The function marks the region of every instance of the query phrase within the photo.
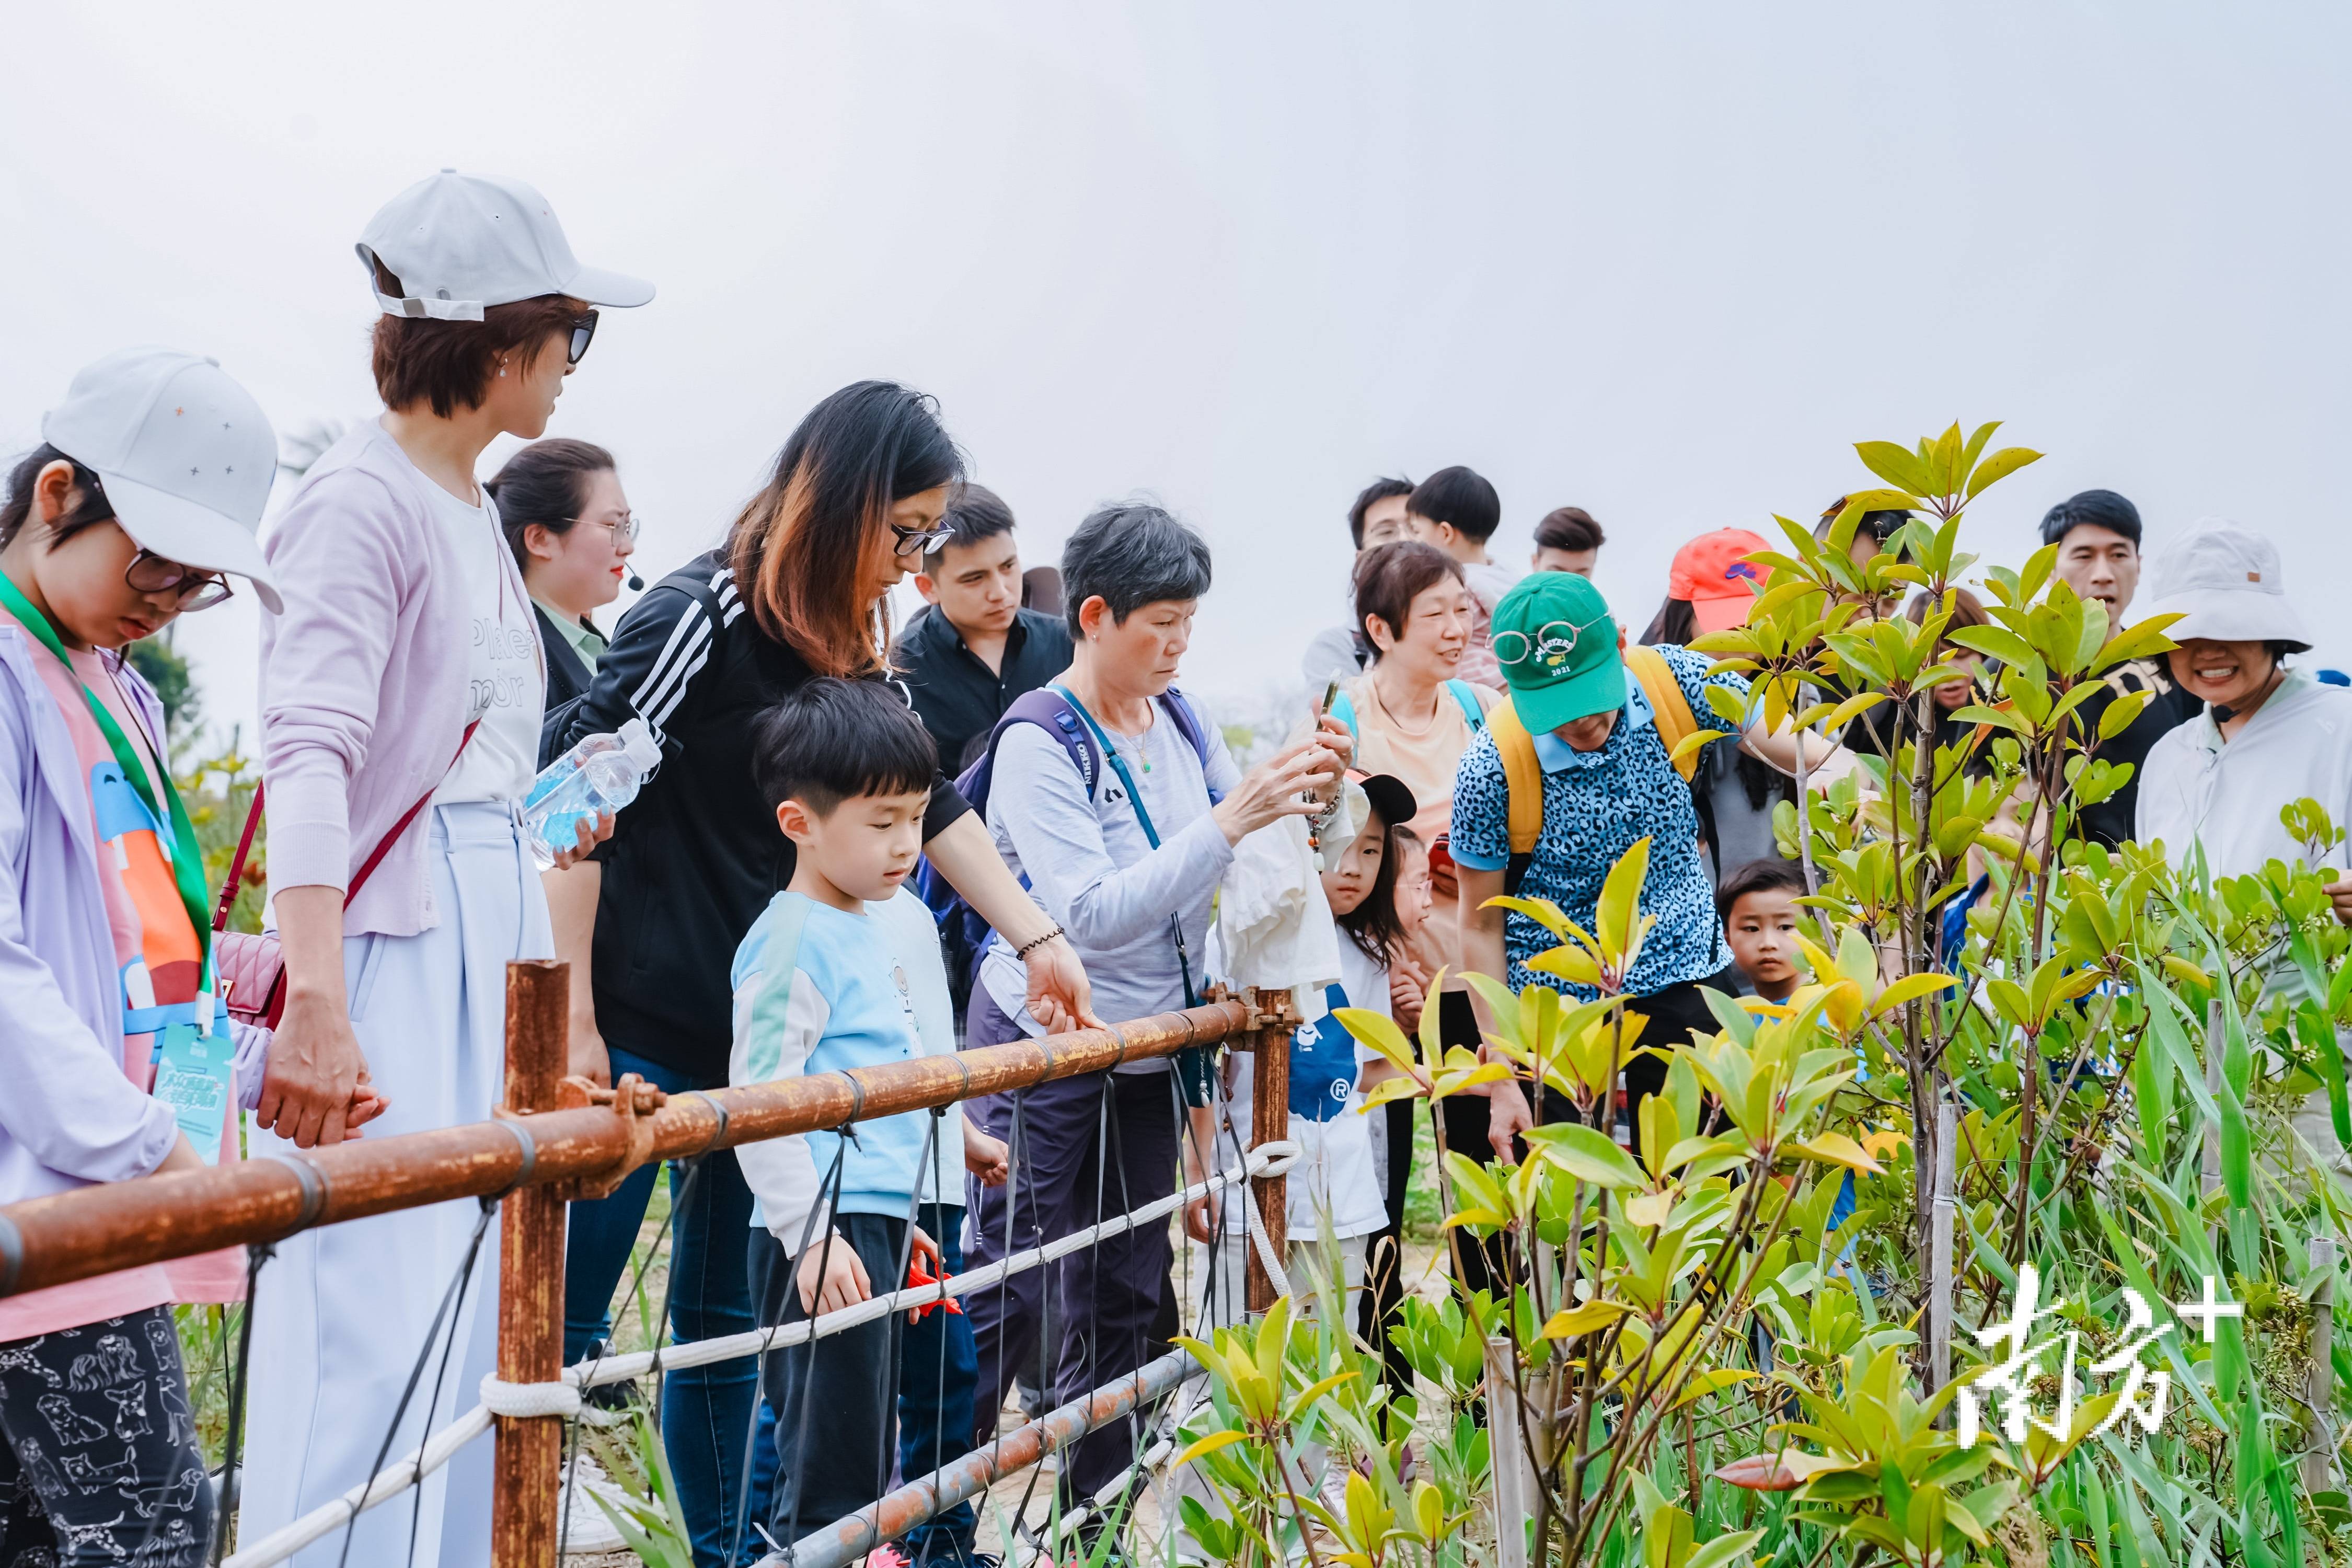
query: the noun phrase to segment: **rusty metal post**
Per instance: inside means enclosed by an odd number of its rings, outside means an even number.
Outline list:
[[[1289,1046],[1296,1017],[1287,993],[1253,989],[1250,1005],[1259,1025],[1250,1037],[1254,1056],[1251,1146],[1286,1139],[1289,1131]],[[1249,1185],[1267,1237],[1278,1258],[1286,1255],[1286,1176],[1254,1178]],[[1255,1245],[1245,1247],[1245,1304],[1250,1312],[1265,1312],[1276,1299],[1272,1282]]]
[[[551,1186],[532,1184],[510,1193],[503,1202],[500,1222],[498,1378],[506,1383],[546,1383],[560,1378],[565,1206]],[[490,1562],[494,1568],[553,1568],[557,1559],[557,1508],[562,1427],[561,1416],[499,1417],[495,1418],[494,1505]],[[508,970],[506,1079],[500,1115],[518,1118],[554,1109],[567,1061],[568,965],[556,961],[511,962]]]

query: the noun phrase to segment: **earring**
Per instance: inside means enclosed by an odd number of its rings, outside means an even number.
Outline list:
[[[500,378],[505,378],[508,374],[506,367],[501,363],[497,374]]]

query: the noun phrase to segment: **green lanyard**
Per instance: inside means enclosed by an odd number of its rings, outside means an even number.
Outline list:
[[[131,786],[159,825],[167,820],[150,786],[148,770],[110,710],[79,677],[47,616],[27,600],[4,572],[0,572],[0,604],[54,654],[81,685],[89,711]],[[201,863],[201,849],[192,824],[167,773],[163,773],[173,839],[171,858],[177,889],[189,917],[203,959],[204,994],[208,996],[214,993],[207,899]]]

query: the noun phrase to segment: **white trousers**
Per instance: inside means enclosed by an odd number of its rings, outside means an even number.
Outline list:
[[[239,1540],[247,1544],[332,1500],[419,1445],[425,1433],[476,1403],[480,1378],[495,1369],[499,1229],[491,1220],[453,1325],[446,1321],[395,1431],[394,1411],[482,1213],[478,1202],[467,1199],[309,1230],[283,1241],[257,1282],[251,1399]],[[370,1141],[488,1119],[502,1092],[507,961],[552,954],[544,892],[511,813],[504,805],[470,804],[432,807],[430,871],[436,926],[414,937],[354,936],[342,943],[352,1024],[375,1085],[390,1098],[386,1113],[365,1129]],[[490,1444],[481,1438],[414,1491],[381,1503],[359,1519],[350,1547],[349,1568],[472,1567],[488,1559]],[[304,1568],[336,1568],[345,1532],[338,1529],[291,1560]],[[254,1154],[291,1147],[257,1130]]]

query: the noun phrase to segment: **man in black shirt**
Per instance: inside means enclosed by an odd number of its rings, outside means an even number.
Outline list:
[[[935,740],[942,767],[951,777],[966,767],[1013,700],[1058,677],[1071,664],[1072,640],[1062,618],[1022,607],[1023,577],[1011,510],[992,490],[967,482],[941,518],[953,537],[925,557],[914,583],[928,604],[898,637],[892,663],[905,682],[914,710]]]
[[[2059,546],[2055,571],[2084,600],[2098,600],[2106,608],[2111,636],[2121,631],[2140,575],[2142,523],[2134,503],[2112,490],[2092,489],[2053,507],[2042,521],[2042,542]],[[2131,660],[2106,672],[2105,691],[2089,699],[2078,712],[2082,735],[2095,738],[2102,716],[2119,696],[2144,689],[2154,695],[2136,719],[2115,737],[2095,743],[2095,756],[2110,763],[2132,765],[2134,777],[2107,800],[2081,807],[2077,817],[2083,836],[2112,847],[2133,837],[2138,776],[2151,745],[2165,732],[2195,715],[2202,704],[2177,687],[2160,658]]]

